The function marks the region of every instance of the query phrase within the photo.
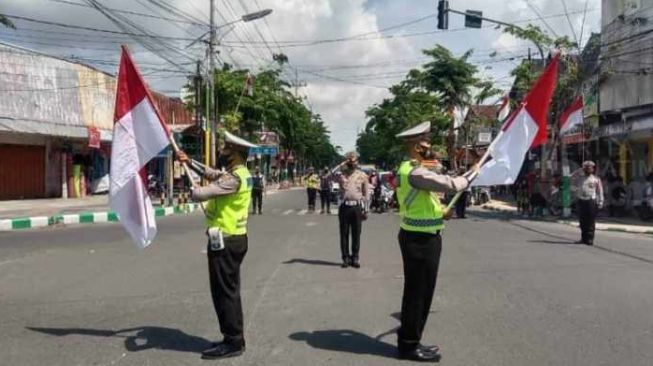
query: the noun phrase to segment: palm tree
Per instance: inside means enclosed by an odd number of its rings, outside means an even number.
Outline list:
[[[12,21],[8,19],[5,15],[0,14],[0,24],[1,24],[7,27],[14,29],[16,28]]]
[[[454,151],[455,147],[455,130],[453,118],[453,112],[455,107],[463,107],[469,104],[472,98],[472,90],[479,82],[475,75],[478,68],[467,61],[472,54],[471,49],[460,57],[456,57],[445,47],[439,45],[434,48],[422,51],[426,55],[432,57],[432,61],[424,65],[422,70],[411,70],[407,84],[437,94],[441,103],[450,116],[449,137],[447,147],[450,162],[455,165]]]

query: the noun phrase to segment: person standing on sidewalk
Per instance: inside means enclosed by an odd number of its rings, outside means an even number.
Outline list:
[[[603,207],[604,199],[602,184],[600,179],[594,175],[595,167],[595,163],[591,161],[585,161],[583,164],[584,177],[579,181],[578,192],[578,209],[579,221],[581,232],[581,240],[575,243],[580,244],[593,245],[595,229],[595,224],[597,212]]]
[[[320,179],[315,172],[313,167],[308,168],[308,173],[303,179],[304,183],[307,189],[308,203],[308,209],[311,213],[315,211],[317,191],[319,186]]]
[[[202,352],[202,359],[217,359],[238,356],[245,351],[244,327],[240,288],[240,267],[248,249],[247,227],[250,202],[252,197],[252,178],[245,165],[249,148],[257,146],[225,131],[225,143],[218,160],[226,172],[217,171],[208,168],[205,175],[213,184],[193,188],[191,192],[193,200],[200,202],[208,201],[205,210],[207,229],[209,240],[207,247],[210,286],[214,308],[216,312],[223,341]],[[179,151],[178,160],[188,163],[190,160],[185,153]]]
[[[328,168],[324,168],[323,173],[320,177],[320,196],[321,208],[320,215],[325,213],[330,214],[331,212],[331,205],[330,198],[332,186],[332,178]]]
[[[266,184],[265,177],[261,173],[258,167],[255,169],[255,173],[252,178],[252,214],[256,214],[258,209],[258,214],[261,215],[262,213],[262,201],[264,193],[266,189]]]
[[[404,288],[401,309],[401,324],[397,332],[398,338],[398,358],[426,362],[434,362],[440,359],[439,348],[435,346],[424,346],[420,343],[422,335],[430,310],[436,284],[442,244],[441,232],[444,228],[444,220],[450,218],[452,214],[441,204],[436,192],[455,192],[467,189],[479,170],[478,165],[474,165],[471,171],[455,178],[430,171],[422,165],[422,161],[431,159],[434,154],[431,149],[430,122],[425,122],[396,135],[403,140],[410,159],[402,162],[398,170],[399,182],[397,193],[400,204],[400,230],[398,236],[403,262],[404,278]]]
[[[362,223],[367,217],[367,213],[369,206],[370,190],[368,176],[358,168],[358,158],[355,152],[348,152],[344,163],[340,165],[342,172],[337,178],[340,186],[342,202],[339,208],[338,214],[339,218],[340,240],[342,263],[343,268],[351,266],[355,268],[360,268],[359,256],[360,246],[360,239],[362,227]],[[351,234],[351,250],[350,252],[349,240]]]

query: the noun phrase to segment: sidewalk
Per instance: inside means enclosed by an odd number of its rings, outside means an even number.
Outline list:
[[[0,231],[34,228],[66,224],[84,224],[110,222],[118,222],[117,215],[109,209],[108,195],[95,195],[83,198],[71,199],[63,199],[59,198],[51,199],[20,200],[10,201],[0,201]],[[199,210],[199,205],[195,203],[177,204],[170,206],[160,206],[159,200],[153,200],[156,216],[167,216],[177,214],[186,214]],[[268,190],[267,194],[276,194],[279,190],[275,188]]]
[[[635,218],[621,218],[597,217],[596,230],[625,232],[632,233],[653,235],[653,224],[644,222]],[[516,207],[514,202],[493,199],[491,202],[482,206],[484,209],[506,213],[511,215],[518,216]],[[553,216],[546,216],[542,218],[528,218],[531,219],[549,221],[576,227],[580,226],[575,218],[563,219]]]

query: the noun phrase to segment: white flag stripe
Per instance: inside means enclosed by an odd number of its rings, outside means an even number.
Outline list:
[[[563,134],[573,129],[574,127],[583,123],[583,111],[582,109],[578,109],[570,114],[567,120],[563,122],[563,124],[560,130],[560,133]]]
[[[138,171],[170,143],[168,138],[149,99],[145,98],[115,123],[112,147],[112,155],[110,195],[110,206],[118,215],[122,224],[130,235],[140,248],[144,248],[150,244],[156,234],[155,214],[149,197]]]
[[[132,238],[140,248],[144,248],[148,246],[154,238],[157,232],[155,218],[155,214],[149,197],[140,176],[137,174],[119,190],[112,193],[111,202],[111,208],[119,216],[120,221]]]
[[[480,171],[479,177],[471,183],[474,186],[483,186],[513,184],[515,181],[522,167],[526,154],[532,145],[539,129],[537,122],[536,123],[524,107],[518,114],[505,131],[494,142],[490,148],[490,153],[492,160],[484,164]]]

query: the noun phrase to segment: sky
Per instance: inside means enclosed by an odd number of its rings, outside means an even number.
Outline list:
[[[272,53],[285,53],[291,61],[282,74],[286,80],[298,85],[297,92],[314,112],[320,114],[331,131],[331,141],[345,152],[354,149],[357,135],[366,125],[365,111],[389,96],[387,88],[400,81],[410,69],[420,67],[426,60],[420,51],[441,44],[459,55],[470,49],[474,51],[471,61],[478,66],[479,76],[496,81],[500,88],[507,90],[511,84],[510,71],[528,52],[530,45],[484,23],[482,29],[465,29],[462,15],[450,14],[449,31],[436,30],[437,0],[216,0],[218,10],[217,25],[224,24],[245,14],[268,8],[274,11],[266,18],[219,29],[219,59],[255,71],[273,67]],[[196,59],[206,63],[206,48],[201,42],[188,46],[209,29],[209,0],[95,0],[107,7],[132,13],[119,13],[138,27],[159,36],[173,37],[150,42],[149,50],[127,35],[68,28],[14,19],[17,30],[0,29],[0,40],[59,56],[78,59],[112,73],[116,72],[120,43],[128,43],[151,88],[178,97],[188,75],[194,72]],[[585,43],[592,32],[600,31],[600,0],[450,0],[450,8],[458,10],[481,10],[486,17],[520,25],[531,23],[539,26],[551,35],[567,35],[572,39]],[[71,25],[124,32],[95,9],[83,6],[89,0],[0,0],[0,13]],[[173,13],[156,6],[156,2],[170,5]]]

